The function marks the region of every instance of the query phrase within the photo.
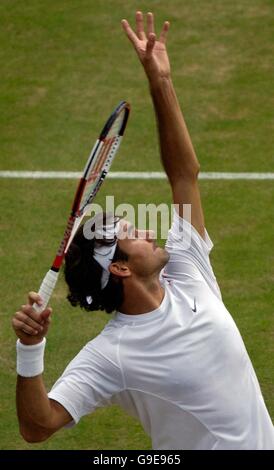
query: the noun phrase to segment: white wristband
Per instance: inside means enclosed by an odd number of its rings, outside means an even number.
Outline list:
[[[46,342],[46,338],[42,338],[44,339],[39,343],[34,345],[26,345],[21,343],[18,338],[16,345],[17,353],[17,374],[23,377],[32,377],[37,376],[43,373],[44,367],[44,353]]]

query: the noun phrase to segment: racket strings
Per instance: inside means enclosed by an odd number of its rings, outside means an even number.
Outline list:
[[[125,110],[123,110],[118,116],[112,125],[110,129],[107,134],[107,137],[111,138],[112,137],[119,135],[122,125],[124,121],[125,115]]]
[[[113,139],[108,139],[104,141],[94,162],[91,166],[86,176],[86,185],[81,198],[80,209],[81,210],[84,208],[92,196],[95,189],[102,174],[102,170],[104,165],[107,160],[108,155],[110,154],[109,149],[113,142],[115,138],[111,138]]]
[[[106,134],[100,142],[90,163],[86,170],[85,178],[86,182],[84,190],[82,194],[79,209],[81,213],[93,198],[98,190],[108,171],[114,157],[119,147],[122,138],[121,131],[124,127],[124,123],[127,116],[127,110],[123,109],[114,120]]]
[[[109,155],[111,145],[112,145],[115,138],[116,137],[111,137],[113,138],[107,139],[104,142],[104,143],[100,157],[97,159],[97,163],[94,170],[95,174],[98,176],[108,155]]]

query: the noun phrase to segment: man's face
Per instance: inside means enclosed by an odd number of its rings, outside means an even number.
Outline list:
[[[127,221],[122,219],[119,226],[118,243],[119,248],[128,255],[128,259],[127,263],[132,273],[137,275],[139,277],[145,277],[158,274],[168,261],[169,256],[165,249],[158,246],[155,241],[155,234],[153,231],[139,230]]]

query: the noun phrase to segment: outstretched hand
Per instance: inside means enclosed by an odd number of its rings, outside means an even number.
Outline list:
[[[136,13],[136,34],[132,29],[127,20],[122,20],[122,26],[127,35],[127,36],[132,43],[144,68],[148,78],[151,82],[163,78],[170,78],[170,65],[166,47],[166,43],[167,33],[169,29],[169,23],[167,20],[164,24],[161,32],[157,40],[154,30],[154,17],[152,13],[147,13],[146,19],[147,27],[147,33],[144,29],[144,20],[142,12],[138,11]]]

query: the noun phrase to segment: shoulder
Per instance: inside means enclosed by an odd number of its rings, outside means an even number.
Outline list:
[[[213,243],[206,229],[204,229],[204,236],[202,237],[195,228],[188,220],[183,218],[179,215],[174,208],[173,215],[173,219],[171,227],[168,233],[168,236],[166,244],[166,250],[176,248],[181,251],[188,252],[194,250],[200,251],[202,255],[208,256],[211,251],[213,247]]]
[[[101,361],[109,361],[114,364],[118,366],[119,362],[118,354],[120,337],[120,331],[121,329],[115,320],[110,320],[106,325],[99,335],[94,338],[85,345],[80,354],[86,356],[89,360],[93,360],[96,358]]]

